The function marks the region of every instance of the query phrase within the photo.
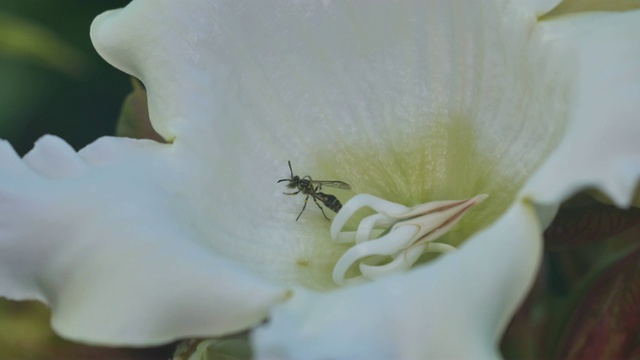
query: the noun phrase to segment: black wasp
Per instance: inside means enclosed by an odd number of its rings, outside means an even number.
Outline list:
[[[337,213],[341,209],[342,205],[338,199],[333,195],[320,192],[323,186],[350,190],[351,186],[345,182],[334,180],[314,180],[308,175],[301,178],[293,173],[290,161],[288,161],[291,177],[288,179],[284,179],[278,180],[278,183],[288,181],[287,187],[291,189],[297,189],[297,191],[288,193],[284,192],[285,195],[295,195],[299,193],[306,195],[303,207],[296,220],[297,221],[306,208],[308,198],[311,197],[322,212],[323,216],[328,220],[329,220],[318,201],[322,202],[326,207]]]

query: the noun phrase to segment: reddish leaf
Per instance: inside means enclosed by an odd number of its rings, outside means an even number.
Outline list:
[[[626,359],[640,354],[638,348],[640,344],[638,337],[640,333],[640,248],[616,263],[599,276],[589,287],[576,308],[566,328],[557,353],[559,358],[566,359]]]
[[[640,223],[640,209],[636,208],[624,209],[620,209],[614,206],[605,204],[598,202],[593,202],[585,206],[569,208],[561,208],[558,214],[552,223],[544,233],[545,243],[546,247],[552,249],[560,247],[582,245],[603,240],[620,233],[636,224]]]
[[[540,358],[543,353],[544,334],[547,326],[546,321],[548,311],[545,308],[545,302],[544,293],[546,286],[543,280],[544,277],[539,274],[532,288],[525,301],[520,307],[512,319],[503,337],[500,345],[503,356],[508,359],[525,358]]]

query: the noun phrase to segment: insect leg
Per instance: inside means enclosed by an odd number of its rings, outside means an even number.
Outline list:
[[[330,220],[326,215],[321,205],[320,205],[315,197],[313,197],[313,199],[317,206],[319,207],[322,212],[322,213],[325,218],[325,219]]]
[[[304,211],[306,207],[309,196],[308,194],[305,198],[305,199],[303,207],[301,211],[296,219],[297,222],[299,218]]]
[[[288,195],[295,195],[299,193],[300,193],[300,191],[296,191],[296,192],[289,193],[285,192],[283,192],[283,194]]]

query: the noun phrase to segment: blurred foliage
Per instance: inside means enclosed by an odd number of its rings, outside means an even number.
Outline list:
[[[640,210],[633,208],[622,210],[595,200],[587,191],[578,194],[563,205],[555,219],[545,232],[545,248],[544,259],[536,282],[527,299],[513,319],[502,341],[501,346],[506,359],[572,359],[639,358],[637,335],[640,328],[640,315],[638,299],[640,284]]]
[[[174,354],[173,360],[244,360],[253,358],[252,352],[250,346],[249,331],[239,333],[217,338],[203,339],[190,339],[179,343]]]
[[[0,1],[0,138],[9,140],[19,153],[23,154],[30,150],[34,141],[44,134],[52,134],[62,137],[78,150],[100,136],[113,134],[122,102],[131,89],[129,77],[106,63],[94,50],[89,37],[89,27],[94,17],[103,11],[125,6],[129,0],[103,0],[95,1],[73,0],[32,0]]]
[[[587,281],[584,287],[585,292],[580,295],[570,319],[566,324],[558,341],[559,345],[556,349],[555,357],[565,359],[640,359],[640,344],[638,340],[638,331],[640,324],[640,248],[636,247],[634,251],[611,264],[595,275],[592,281]]]
[[[42,304],[34,301],[24,302],[12,302],[0,298],[0,359],[47,360],[70,359],[83,359],[106,360],[110,359],[127,360],[150,359],[169,359],[172,355],[174,344],[161,347],[141,349],[100,347],[84,345],[63,340],[54,334],[49,325],[50,311]]]
[[[79,77],[86,73],[86,62],[84,55],[58,37],[52,32],[26,19],[0,12],[0,56],[5,57],[12,56],[21,60],[31,61],[39,65],[47,66],[70,76]]]

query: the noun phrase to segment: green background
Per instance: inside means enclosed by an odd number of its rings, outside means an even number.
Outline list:
[[[74,148],[79,149],[101,136],[113,134],[122,102],[131,89],[131,84],[128,76],[112,67],[99,57],[92,45],[89,36],[89,27],[94,17],[104,11],[125,6],[129,2],[124,0],[0,0],[0,34],[0,57],[0,137],[10,141],[18,153],[23,154],[32,148],[34,141],[44,134],[54,134],[68,141]],[[15,26],[16,22],[36,31],[42,38],[24,36],[24,26]],[[6,41],[18,43],[21,48],[17,50]]]

